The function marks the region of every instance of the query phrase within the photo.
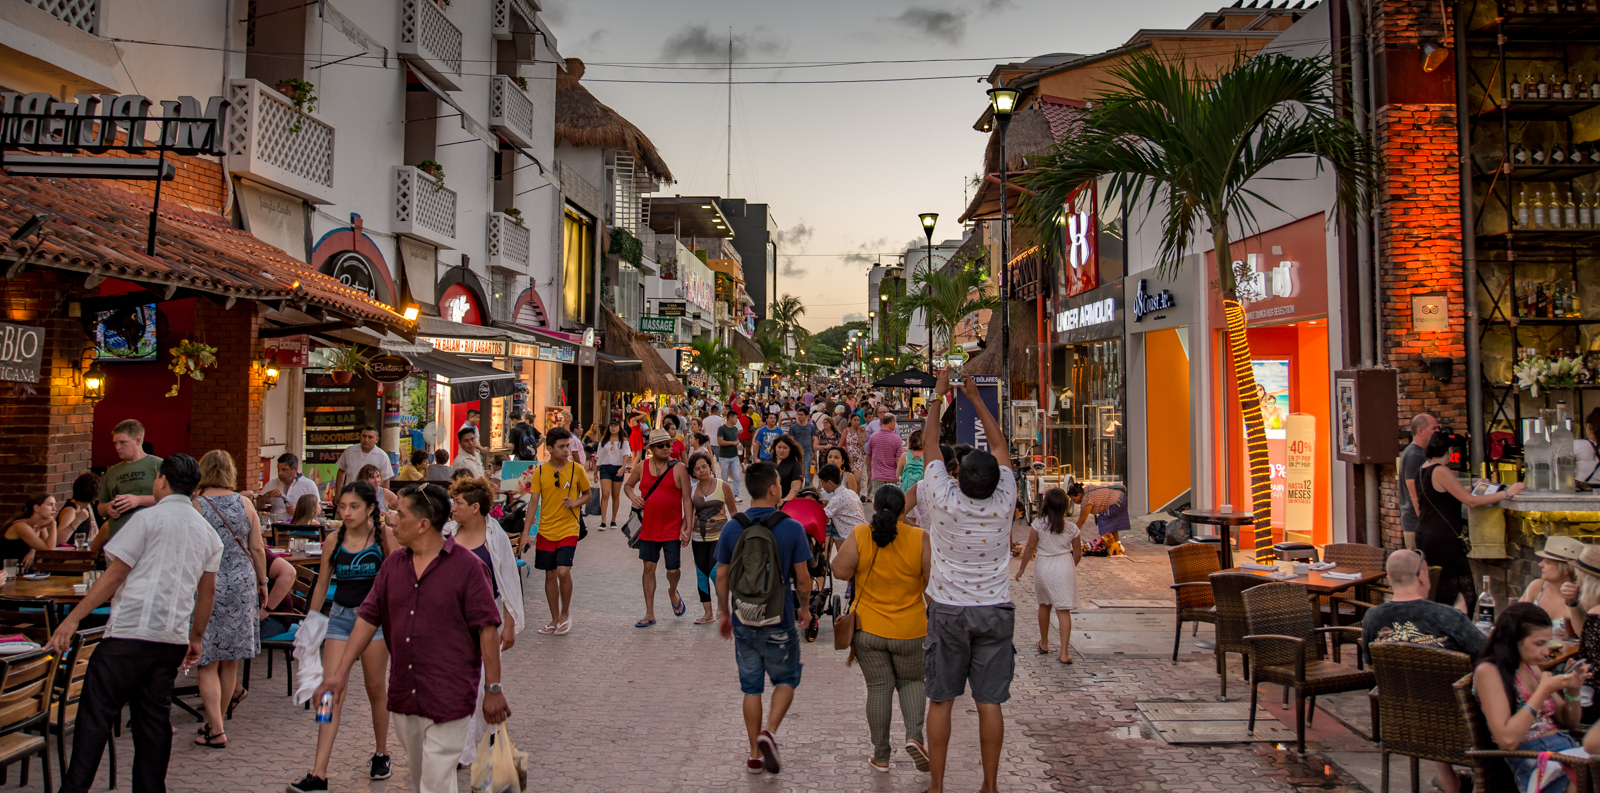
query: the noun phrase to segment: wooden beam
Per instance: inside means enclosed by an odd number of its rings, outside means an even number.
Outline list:
[[[326,332],[347,329],[354,327],[352,323],[345,321],[335,321],[318,324],[267,328],[261,329],[257,334],[259,338],[279,338],[305,334]]]

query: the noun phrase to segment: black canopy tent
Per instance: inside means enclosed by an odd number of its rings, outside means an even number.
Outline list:
[[[937,380],[935,376],[914,368],[912,368],[884,378],[874,383],[873,388],[895,387],[900,388],[933,388]]]
[[[497,369],[450,353],[431,350],[421,353],[405,353],[406,357],[418,368],[443,378],[450,385],[452,402],[465,402],[510,396],[517,391],[518,382],[514,373]]]

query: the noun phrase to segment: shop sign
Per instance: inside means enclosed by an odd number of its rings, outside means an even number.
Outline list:
[[[275,361],[281,367],[308,367],[311,348],[311,340],[309,335],[290,336],[263,339],[263,350],[264,356]]]
[[[0,381],[39,383],[44,333],[44,328],[0,323]]]
[[[1271,325],[1324,316],[1328,313],[1326,266],[1327,232],[1322,212],[1286,225],[1239,241],[1231,247],[1232,265],[1238,285],[1239,301],[1245,310],[1247,325]],[[1219,292],[1213,289],[1213,304],[1216,308],[1212,319],[1213,327],[1222,327],[1225,323]],[[1214,267],[1215,255],[1208,252],[1207,257]]]
[[[196,98],[182,95],[176,101],[160,100],[161,117],[148,115],[156,103],[141,95],[81,94],[71,103],[42,92],[24,94],[8,91],[0,93],[0,112],[15,117],[0,129],[0,146],[7,148],[24,147],[35,152],[118,151],[144,155],[164,146],[169,153],[219,156],[225,153],[217,148],[224,104],[222,97],[210,97],[203,109]],[[146,134],[150,127],[157,129],[160,140],[151,141]]]
[[[321,427],[347,427],[361,422],[362,418],[360,411],[350,411],[328,412],[311,412],[306,414],[306,422],[308,426]]]
[[[409,377],[412,371],[412,363],[401,355],[387,354],[374,357],[367,361],[367,370],[370,377],[374,380],[381,383],[396,383]]]
[[[657,312],[659,316],[666,317],[686,317],[686,303],[679,301],[660,301],[657,306]]]
[[[678,321],[675,317],[659,316],[640,316],[639,321],[639,331],[646,333],[658,333],[676,337]]]
[[[506,345],[504,341],[480,339],[454,338],[421,338],[420,340],[429,343],[437,350],[450,353],[501,356],[506,354]]]
[[[574,363],[576,359],[576,351],[569,347],[556,347],[540,345],[538,349],[538,360],[565,363]]]
[[[509,345],[509,354],[513,357],[527,358],[534,359],[538,358],[539,345],[511,342]]]
[[[1099,271],[1096,245],[1099,233],[1097,211],[1097,189],[1091,181],[1076,191],[1065,208],[1065,222],[1063,226],[1063,249],[1066,253],[1067,266],[1059,268],[1061,281],[1059,294],[1070,296],[1079,295],[1099,287]]]
[[[1115,322],[1117,306],[1114,298],[1107,298],[1080,306],[1066,309],[1058,313],[1056,319],[1056,329],[1059,334]]]
[[[1412,329],[1417,332],[1449,332],[1448,302],[1445,296],[1417,296],[1412,298]]]
[[[361,403],[365,400],[365,395],[352,390],[345,391],[327,391],[307,392],[304,396],[304,404],[306,408],[325,407],[359,409],[366,407]]]
[[[986,451],[990,449],[990,443],[984,431],[975,406],[968,400],[963,392],[957,390],[955,399],[957,440],[957,444],[966,444]],[[997,375],[969,375],[992,416],[999,416],[999,379]]]
[[[338,462],[344,452],[344,448],[328,449],[313,449],[307,448],[303,456],[303,463],[309,465],[332,465]]]
[[[308,430],[306,436],[306,443],[312,445],[332,445],[341,444],[346,445],[359,443],[361,434],[359,429],[349,428],[351,429],[324,430]]]
[[[1308,541],[1313,532],[1315,519],[1314,505],[1317,446],[1315,418],[1312,414],[1294,413],[1288,417],[1286,435],[1285,476],[1286,482],[1284,523],[1286,539],[1291,535],[1301,535]]]
[[[1176,304],[1175,299],[1169,290],[1165,289],[1154,295],[1150,295],[1146,288],[1147,280],[1142,278],[1138,282],[1138,290],[1132,299],[1135,322],[1141,321],[1146,314],[1157,312],[1173,308]]]

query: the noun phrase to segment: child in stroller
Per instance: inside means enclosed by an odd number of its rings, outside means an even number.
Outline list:
[[[800,491],[795,497],[782,505],[781,510],[801,524],[805,530],[811,555],[807,565],[813,583],[808,607],[814,619],[805,631],[806,642],[814,642],[818,634],[820,618],[826,614],[836,621],[842,615],[841,600],[833,594],[833,582],[828,554],[829,548],[826,513],[815,489],[806,488]]]

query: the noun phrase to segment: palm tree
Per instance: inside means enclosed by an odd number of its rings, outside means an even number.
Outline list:
[[[712,339],[704,338],[695,338],[690,341],[694,363],[707,373],[708,377],[722,388],[722,394],[725,399],[734,393],[733,383],[737,383],[740,374],[739,356],[734,348]]]
[[[977,311],[998,309],[1000,302],[997,296],[984,294],[982,290],[988,275],[981,269],[970,265],[948,274],[941,269],[919,269],[913,277],[911,290],[894,303],[894,310],[900,319],[909,321],[916,311],[923,311],[931,336],[930,342],[941,356],[950,352],[955,328],[967,316]]]
[[[791,338],[797,341],[810,336],[810,332],[799,324],[799,318],[805,314],[806,309],[798,297],[786,293],[768,307],[768,318],[758,324],[758,333],[764,329],[773,334],[781,341],[785,341],[784,348],[787,349],[786,339]]]
[[[769,367],[778,368],[787,356],[785,352],[785,345],[781,333],[770,326],[758,330],[753,340]]]
[[[1239,60],[1219,74],[1205,74],[1181,60],[1169,63],[1141,53],[1110,72],[1115,84],[1093,99],[1082,123],[1024,178],[1025,193],[1018,223],[1032,228],[1056,251],[1062,245],[1060,229],[1072,191],[1094,178],[1108,177],[1108,194],[1122,194],[1130,206],[1142,203],[1149,216],[1163,218],[1157,262],[1162,276],[1176,275],[1199,227],[1210,226],[1235,385],[1246,430],[1252,506],[1257,522],[1256,553],[1270,542],[1270,475],[1266,441],[1242,307],[1239,275],[1232,266],[1230,220],[1250,234],[1256,227],[1252,202],[1275,206],[1253,190],[1252,181],[1277,162],[1313,159],[1319,170],[1330,166],[1337,178],[1338,206],[1346,212],[1359,211],[1378,167],[1370,144],[1341,112],[1334,99],[1332,66],[1326,58],[1295,58],[1275,53]]]

